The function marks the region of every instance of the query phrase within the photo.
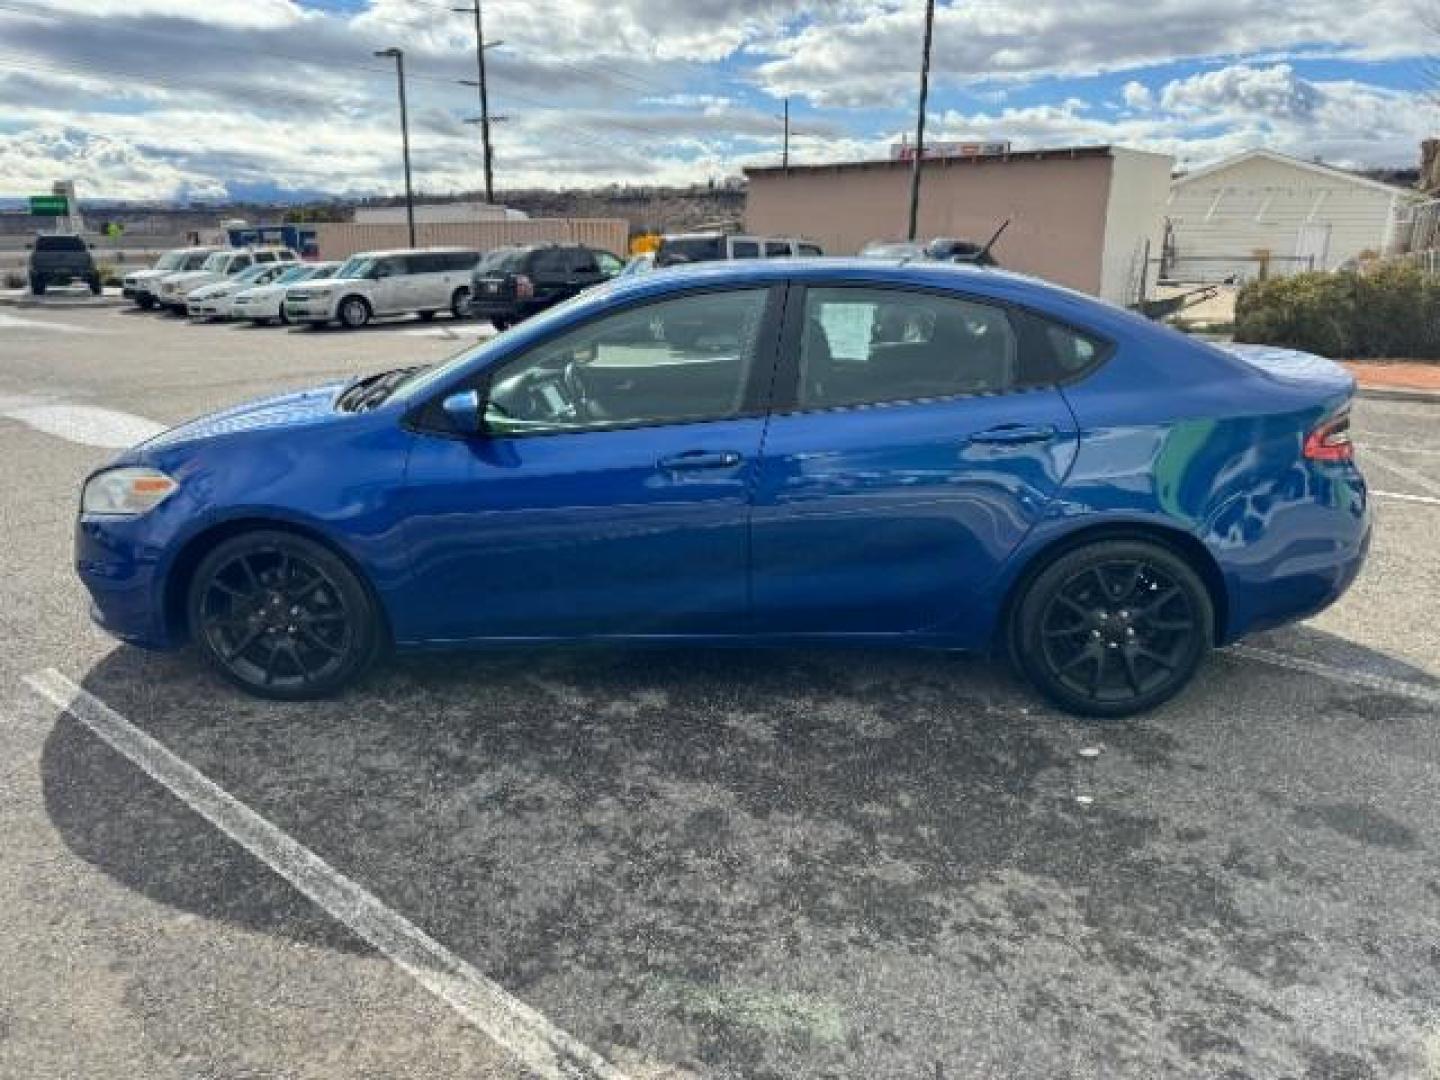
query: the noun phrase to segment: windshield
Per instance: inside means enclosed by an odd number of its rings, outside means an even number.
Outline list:
[[[175,270],[184,266],[186,258],[186,252],[170,252],[161,256],[154,265],[153,270]]]
[[[315,268],[310,266],[298,265],[283,272],[274,279],[274,284],[286,284],[308,279],[315,274]]]
[[[370,256],[352,256],[342,264],[334,276],[344,279],[366,278],[378,260]]]
[[[222,272],[228,264],[230,257],[229,253],[225,252],[217,252],[207,257],[200,268],[206,271]]]
[[[443,362],[420,372],[396,389],[391,396],[392,400],[414,400],[467,366],[484,358],[491,352],[508,348],[513,338],[510,334],[498,334],[475,346],[469,346]],[[593,306],[604,306],[616,286],[616,279],[592,287],[528,320],[524,324],[526,331],[544,332],[551,324],[568,320],[577,310]]]
[[[232,284],[239,285],[255,281],[263,274],[272,268],[267,264],[258,264],[250,267],[235,275],[232,280]]]
[[[52,236],[38,237],[34,247],[38,251],[85,251],[84,241],[79,237],[75,236]]]
[[[529,249],[500,249],[490,252],[477,267],[478,274],[509,274],[522,270],[529,253]]]

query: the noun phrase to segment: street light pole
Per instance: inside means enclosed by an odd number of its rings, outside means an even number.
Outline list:
[[[784,126],[784,135],[782,161],[782,166],[787,173],[789,168],[790,132],[790,109],[789,97],[784,98],[784,112],[783,116]]]
[[[460,13],[473,13],[475,25],[479,98],[481,109],[480,119],[484,164],[485,195],[487,203],[494,204],[493,167],[493,150],[491,140],[485,53],[488,47],[484,39],[482,8],[482,0],[473,0],[473,7],[466,8],[456,7],[451,10]]]
[[[924,141],[934,17],[934,0],[926,0],[925,25],[916,138],[911,177],[907,239],[916,240],[922,163],[924,158]]]
[[[408,118],[403,50],[393,47],[374,52],[375,57],[386,58],[393,58],[396,62],[402,132],[402,139],[406,200],[406,209],[409,243],[412,248],[416,246],[416,235],[408,127]]]

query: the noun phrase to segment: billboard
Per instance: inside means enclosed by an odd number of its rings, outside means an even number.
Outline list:
[[[1011,149],[1010,141],[972,142],[939,141],[926,143],[924,149],[924,158],[929,159],[954,158],[968,158],[984,156],[998,156],[1008,154]],[[906,142],[891,145],[891,160],[912,161],[915,156],[915,146]]]

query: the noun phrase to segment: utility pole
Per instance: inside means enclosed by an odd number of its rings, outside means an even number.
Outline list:
[[[782,161],[782,167],[787,173],[789,168],[790,130],[790,104],[788,95],[784,100],[784,110],[783,114],[784,130]]]
[[[491,139],[485,52],[492,45],[487,45],[484,39],[482,8],[482,0],[473,0],[473,7],[456,7],[451,9],[456,12],[473,14],[475,26],[478,81],[477,85],[481,109],[480,121],[484,163],[485,196],[487,203],[494,203],[493,168],[493,153]]]
[[[934,0],[926,0],[925,26],[916,139],[912,164],[907,240],[916,240],[922,163],[924,158],[924,142],[934,18]]]
[[[394,47],[374,52],[378,58],[392,58],[396,61],[400,111],[401,119],[408,234],[410,247],[416,247],[416,236],[408,127],[408,119],[403,50]]]

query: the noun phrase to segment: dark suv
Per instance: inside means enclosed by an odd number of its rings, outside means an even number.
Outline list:
[[[614,277],[623,269],[623,262],[611,252],[578,245],[509,246],[493,250],[482,259],[473,273],[470,310],[473,315],[488,319],[500,330],[569,298],[589,287]]]
[[[102,292],[100,275],[88,245],[81,236],[72,234],[48,234],[38,236],[32,245],[27,266],[29,284],[32,294],[43,295],[49,285],[66,285],[76,281],[84,282],[96,296]]]

